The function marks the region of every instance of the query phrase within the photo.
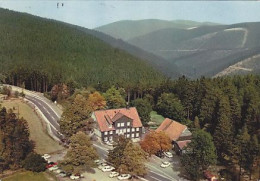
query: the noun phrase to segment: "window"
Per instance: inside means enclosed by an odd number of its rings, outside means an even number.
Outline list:
[[[139,137],[139,133],[136,133],[136,137]]]
[[[127,138],[130,138],[130,134],[127,134]]]
[[[127,128],[127,132],[129,133],[130,132],[130,128]]]
[[[120,127],[120,123],[117,123],[117,127]]]
[[[136,131],[139,131],[139,128],[136,128]]]
[[[136,135],[132,134],[132,138],[136,137],[134,136]]]
[[[130,122],[127,122],[127,126],[130,126]]]
[[[107,137],[104,137],[104,140],[105,142],[109,140],[108,139]]]
[[[107,135],[108,132],[106,131],[105,130],[104,135]]]
[[[120,133],[119,132],[118,128],[116,131],[116,134]]]
[[[135,128],[132,128],[132,132],[136,131],[135,130]]]
[[[124,123],[121,123],[121,127],[124,127]]]
[[[110,131],[110,135],[113,134],[113,131]]]
[[[112,135],[111,137],[110,135],[109,140],[112,141],[113,139]]]
[[[123,129],[123,133],[126,133],[126,129],[127,128]]]

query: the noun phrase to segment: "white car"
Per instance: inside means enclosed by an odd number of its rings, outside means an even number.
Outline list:
[[[122,174],[116,178],[118,178],[118,180],[126,180],[131,178],[131,175],[129,174]]]
[[[104,166],[101,170],[104,172],[106,172],[114,170],[115,168],[111,166]]]
[[[47,161],[47,159],[51,158],[52,157],[48,154],[45,154],[41,156]]]
[[[102,170],[104,168],[102,167],[109,166],[105,163],[101,163],[98,167],[98,169]]]
[[[170,163],[166,161],[163,161],[161,165],[159,165],[163,168],[169,167],[170,165]]]
[[[56,165],[47,169],[50,171],[58,170],[60,168]]]
[[[107,141],[106,144],[110,146],[113,146],[113,142],[111,141]]]
[[[58,175],[58,176],[62,177],[66,177],[67,175],[63,172]]]
[[[94,162],[98,165],[102,162],[99,160],[94,160]]]
[[[173,156],[174,155],[170,152],[164,152],[164,155],[169,158],[172,158]]]
[[[55,170],[54,172],[59,174],[60,173],[63,171],[60,169]]]
[[[72,180],[77,180],[81,178],[79,176],[71,175],[70,178]]]
[[[119,176],[119,173],[114,171],[110,173],[109,177],[111,178]]]

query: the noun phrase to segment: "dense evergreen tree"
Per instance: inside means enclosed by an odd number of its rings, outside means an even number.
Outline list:
[[[42,159],[42,156],[36,153],[35,153],[31,152],[33,153],[28,154],[24,161],[23,162],[23,168],[26,168],[24,169],[29,170],[35,172],[41,172],[46,170],[46,167],[47,163],[43,157]]]
[[[0,143],[1,141],[0,150],[0,159],[2,160],[0,166],[1,166],[0,170],[2,171],[9,168],[16,169],[22,166],[22,162],[26,157],[29,153],[33,151],[34,145],[29,139],[29,132],[27,123],[23,118],[19,119],[16,116],[11,110],[8,113],[4,107],[0,111],[0,139],[1,137]]]
[[[233,135],[234,137],[233,130],[233,126],[231,120],[231,110],[228,98],[225,96],[221,97],[217,104],[217,116],[216,114],[217,125],[213,136],[215,145],[217,150],[218,158],[222,160],[228,161],[229,160],[230,161],[232,154],[232,149]]]
[[[191,179],[196,180],[198,180],[201,176],[203,171],[207,169],[210,165],[212,165],[216,163],[216,159],[217,157],[215,151],[215,146],[214,146],[212,138],[210,134],[202,130],[195,130],[197,131],[193,132],[193,136],[191,141],[186,148],[186,152],[183,155],[181,159],[182,164],[187,173],[189,174]]]

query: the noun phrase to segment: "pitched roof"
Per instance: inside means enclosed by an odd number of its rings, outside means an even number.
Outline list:
[[[102,132],[105,131],[115,130],[114,126],[111,124],[114,122],[124,116],[125,116],[133,120],[133,128],[142,127],[142,124],[137,111],[135,107],[131,107],[129,108],[111,109],[107,110],[103,110],[95,111],[94,114],[98,123],[99,127]],[[109,126],[110,124],[110,128]]]
[[[177,141],[177,143],[180,149],[182,149],[188,145],[189,142],[190,144],[191,140],[186,140],[184,141]]]
[[[156,130],[157,131],[164,131],[170,138],[172,140],[176,141],[187,128],[187,126],[181,124],[168,118],[166,118]]]

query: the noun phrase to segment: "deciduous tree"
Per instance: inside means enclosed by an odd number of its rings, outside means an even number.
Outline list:
[[[110,109],[117,108],[125,107],[126,106],[126,102],[122,95],[120,94],[120,90],[118,90],[113,86],[109,89],[108,89],[104,95],[105,98],[107,103],[107,107]]]
[[[162,131],[158,132],[154,131],[149,132],[151,133],[146,134],[145,138],[140,142],[140,144],[143,150],[149,154],[150,157],[153,154],[162,154],[162,152],[170,150],[172,147],[171,141],[169,137],[163,132]]]
[[[98,155],[90,140],[90,139],[85,133],[81,132],[77,132],[77,133],[73,135],[70,139],[70,146],[68,151],[64,158],[60,163],[62,169],[69,173],[81,173],[87,169],[91,168],[96,167],[94,160],[98,159]]]

